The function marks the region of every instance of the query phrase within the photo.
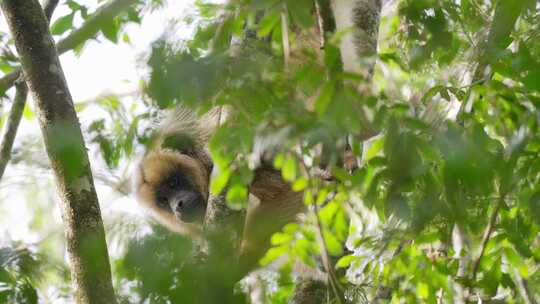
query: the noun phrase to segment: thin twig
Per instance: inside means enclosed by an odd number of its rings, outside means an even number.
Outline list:
[[[339,303],[341,304],[345,303],[343,292],[336,275],[330,263],[330,258],[326,243],[324,236],[322,232],[323,231],[321,221],[319,215],[319,210],[317,204],[313,204],[314,208],[313,210],[316,221],[317,226],[316,226],[320,244],[321,248],[321,252],[324,266],[328,275],[328,280],[335,296]]]
[[[519,292],[521,296],[525,303],[526,304],[535,304],[537,303],[534,298],[531,294],[528,287],[528,282],[522,277],[517,269],[514,269],[514,274],[518,289]]]
[[[324,26],[322,17],[321,12],[321,8],[317,0],[314,0],[314,4],[315,8],[317,23],[319,31],[320,46],[322,50],[323,49],[326,43]]]
[[[335,296],[339,303],[341,304],[345,303],[345,301],[342,289],[335,273],[332,266],[330,264],[330,257],[324,237],[321,221],[319,216],[319,212],[317,204],[315,202],[313,210],[316,222],[316,227],[319,241],[321,249],[321,256],[323,261],[323,265],[328,275],[328,280]],[[300,159],[300,163],[304,170],[307,176],[308,180],[312,180],[312,177],[308,168],[304,161]]]
[[[281,18],[282,38],[283,50],[284,60],[284,64],[286,69],[288,68],[290,60],[290,44],[288,32],[289,32],[288,26],[286,5],[285,7],[285,4],[281,13]]]
[[[492,212],[487,226],[482,239],[480,250],[480,252],[473,264],[472,275],[471,280],[473,283],[476,279],[481,261],[484,255],[486,248],[494,229],[499,211],[501,207],[505,200],[506,194],[501,194],[499,199]],[[468,294],[471,294],[472,288],[470,285],[468,289]]]

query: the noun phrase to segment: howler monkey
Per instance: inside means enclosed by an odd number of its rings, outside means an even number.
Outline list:
[[[222,116],[219,109],[213,110],[200,117],[191,110],[180,106],[173,110],[158,128],[155,137],[138,166],[135,176],[135,190],[138,201],[151,210],[153,215],[159,222],[175,232],[191,236],[200,236],[209,194],[210,177],[213,166],[207,147],[208,140],[218,126]],[[302,193],[294,192],[286,182],[282,180],[279,172],[270,167],[263,165],[255,171],[255,176],[249,188],[251,194],[258,198],[258,202],[249,201],[240,253],[241,266],[243,274],[255,267],[258,260],[268,248],[271,235],[287,223],[293,221],[295,217],[303,208]]]

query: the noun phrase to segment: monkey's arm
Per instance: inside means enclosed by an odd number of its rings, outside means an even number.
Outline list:
[[[246,217],[239,261],[240,263],[239,272],[239,277],[242,277],[257,266],[258,261],[264,254],[270,246],[270,239],[272,234],[280,230],[286,224],[294,221],[299,213],[304,210],[303,197],[303,192],[294,192],[291,188],[289,184],[282,179],[280,171],[274,169],[270,167],[263,167],[256,170],[254,179],[250,187],[250,192],[258,198],[259,202],[248,207]]]

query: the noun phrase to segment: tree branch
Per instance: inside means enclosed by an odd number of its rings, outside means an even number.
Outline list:
[[[497,218],[500,208],[504,202],[505,195],[501,195],[490,216],[490,218],[482,239],[480,247],[480,252],[473,264],[471,280],[473,283],[476,279],[481,261],[483,257],[488,243],[496,223]],[[469,287],[469,295],[472,287]]]
[[[506,49],[508,46],[506,38],[510,35],[514,28],[515,24],[523,9],[527,5],[528,1],[522,0],[524,1],[498,1],[487,39],[485,42],[480,44],[481,48],[478,54],[478,63],[473,73],[471,83],[482,83],[491,78],[493,73],[490,71],[486,74],[486,70],[489,66],[490,61],[497,56],[496,52],[499,50]],[[472,101],[468,101],[471,91],[467,90],[467,95],[461,105],[458,114],[458,122],[463,123],[463,113],[466,108],[472,107]]]
[[[138,0],[112,0],[100,7],[91,17],[87,19],[83,26],[72,32],[66,37],[57,43],[57,48],[59,53],[62,54],[67,51],[72,50],[90,38],[93,38],[101,29],[103,23],[111,20],[130,6],[138,2]]]
[[[128,7],[138,1],[136,0],[111,0],[102,6],[90,17],[86,21],[79,29],[73,31],[66,37],[57,43],[57,51],[59,55],[73,49],[87,40],[95,36],[100,31],[102,23],[113,18],[122,12]],[[19,67],[12,72],[3,76],[0,80],[0,92],[4,92],[11,87],[21,74],[21,68]],[[58,0],[52,0],[45,6],[49,8],[49,3],[53,2]]]
[[[285,69],[287,69],[290,61],[290,52],[289,29],[287,17],[287,12],[285,4],[282,11],[280,14],[282,33],[282,40],[283,52]]]
[[[21,119],[26,102],[28,90],[26,83],[22,82],[16,85],[16,93],[6,125],[4,135],[3,133],[0,149],[0,181],[2,178],[6,167],[11,157],[12,148],[17,132]]]
[[[46,0],[43,5],[43,10],[48,21],[50,22],[53,14],[59,2],[59,0]]]
[[[86,149],[70,93],[65,80],[53,39],[49,31],[47,19],[37,0],[2,0],[0,4],[11,32],[20,58],[27,82],[34,99],[46,149],[61,197],[61,206],[71,273],[75,291],[76,303],[116,303],[112,283],[104,230],[98,202]]]
[[[21,80],[20,84],[16,84],[16,93],[5,130],[0,147],[0,181],[2,178],[6,167],[11,157],[11,153],[13,145],[24,109],[28,93],[28,89],[26,83]],[[50,22],[51,17],[59,1],[60,0],[48,0],[44,6],[44,11],[47,18]]]
[[[472,275],[473,282],[476,278],[481,260],[485,252],[486,247],[494,228],[498,213],[503,201],[502,197],[498,202],[491,214],[489,222],[484,233],[483,238],[481,244],[480,251],[479,255],[473,264]]]
[[[316,223],[316,228],[319,241],[321,248],[321,255],[323,262],[324,267],[328,275],[328,280],[329,284],[338,303],[342,304],[346,303],[344,297],[342,288],[332,266],[330,261],[330,257],[324,237],[323,233],[323,229],[319,215],[319,210],[316,202],[313,206],[314,208],[313,210]]]
[[[537,303],[533,296],[530,293],[527,280],[522,277],[517,269],[514,269],[514,274],[518,289],[519,292],[521,296],[525,303],[526,304],[535,304]]]

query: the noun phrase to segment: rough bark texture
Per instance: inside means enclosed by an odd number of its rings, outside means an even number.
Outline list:
[[[227,205],[225,197],[222,195],[211,195],[208,201],[208,205],[205,218],[204,229],[206,232],[211,234],[221,232],[224,230],[230,231],[230,242],[238,242],[238,247],[241,234],[243,228],[241,223],[244,218],[244,211],[238,211],[230,209]]]
[[[381,8],[381,0],[332,0],[331,2],[337,31],[346,33],[341,41],[340,48],[344,71],[360,74],[369,80],[373,72],[377,50],[378,33],[379,29]]]
[[[12,148],[14,141],[23,112],[26,102],[28,89],[27,88],[26,83],[22,82],[16,86],[17,88],[16,93],[7,122],[3,136],[0,148],[0,181],[2,178],[6,167],[11,157]]]
[[[46,17],[49,22],[50,22],[51,19],[55,9],[57,6],[59,2],[59,0],[46,0],[43,4],[43,9]]]
[[[317,280],[301,280],[297,285],[294,293],[290,301],[290,304],[315,304],[326,303],[328,300],[328,296],[327,287],[325,283]]]
[[[72,32],[66,37],[58,42],[57,49],[58,54],[62,54],[73,49],[96,35],[100,31],[102,23],[112,20],[112,18],[124,11],[129,6],[137,3],[137,0],[110,0],[109,2],[98,9],[91,17],[87,19],[82,27]],[[4,92],[11,87],[20,75],[22,69],[18,68],[12,72],[3,76],[0,80],[0,92]],[[50,6],[47,2],[45,9],[48,17],[49,11],[46,9]],[[48,2],[53,2],[58,0],[52,0]]]
[[[16,85],[16,94],[10,112],[0,146],[0,181],[2,178],[6,167],[11,157],[11,153],[13,145],[15,139],[26,102],[28,90],[26,83],[21,80],[20,84]],[[47,20],[50,20],[59,0],[49,0],[44,3],[44,10]]]
[[[2,0],[1,6],[14,39],[17,51],[21,60],[27,83],[35,101],[45,145],[55,177],[61,200],[62,217],[64,221],[67,247],[73,284],[75,289],[75,297],[78,303],[116,303],[111,280],[110,268],[103,226],[89,162],[79,124],[68,88],[59,61],[54,42],[49,32],[47,20],[37,0]]]

